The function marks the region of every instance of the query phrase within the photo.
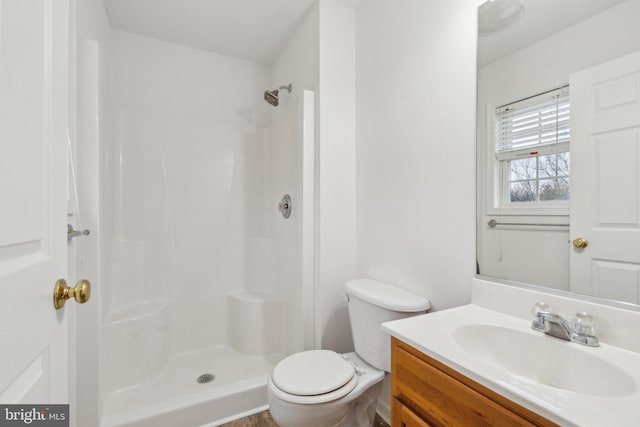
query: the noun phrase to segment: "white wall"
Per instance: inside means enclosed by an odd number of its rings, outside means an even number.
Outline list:
[[[637,18],[640,14],[640,0],[630,0],[478,70],[478,133],[480,145],[479,154],[483,161],[479,170],[486,170],[492,144],[487,141],[487,108],[491,111],[496,107],[567,84],[570,74],[627,54],[640,49],[640,28],[637,24]],[[492,218],[505,222],[554,222],[569,223],[568,212],[561,218],[537,217],[533,216],[519,217],[503,215],[498,218],[488,214],[491,208],[490,197],[491,186],[484,175],[479,177],[478,193],[481,206],[478,217],[478,257],[481,274],[567,290],[569,286],[569,229],[543,229],[530,227],[521,229],[489,228],[486,222]]]
[[[475,201],[475,101],[476,1],[440,1],[406,0],[400,5],[393,0],[369,0],[358,9],[356,21],[357,135],[357,226],[358,274],[391,283],[429,298],[436,311],[470,302],[470,278],[474,275],[475,236],[474,223]]]
[[[351,351],[353,347],[345,301],[342,295],[346,281],[356,277],[356,217],[355,94],[355,11],[350,7],[332,0],[319,0],[319,137],[317,144],[317,196],[319,220],[316,233],[316,298],[318,331],[316,335],[317,345],[340,352]]]
[[[273,87],[285,84],[292,83],[295,90],[299,91],[305,89],[316,91],[318,86],[319,64],[318,50],[319,44],[319,9],[318,4],[314,4],[303,19],[297,29],[291,34],[276,60],[271,67],[271,82]]]
[[[356,277],[355,256],[355,93],[355,11],[352,4],[328,0],[319,0],[314,5],[282,51],[272,68],[272,87],[292,82],[295,91],[290,95],[285,94],[280,109],[290,108],[292,102],[299,102],[302,89],[316,90],[315,209],[316,222],[315,239],[315,291],[314,304],[304,309],[315,311],[314,341],[305,343],[306,347],[319,347],[348,352],[353,349],[345,300],[343,296],[345,281]],[[300,160],[301,148],[299,144],[288,147],[281,142],[273,163],[287,169],[286,158],[296,153]],[[273,183],[275,198],[285,191],[287,180]],[[274,110],[273,121],[275,129],[282,112]],[[297,283],[298,290],[302,283]]]
[[[102,0],[74,0],[77,18],[76,29],[78,38],[85,38],[97,40],[104,40],[108,35],[111,28],[108,16]]]
[[[313,168],[305,171],[302,166],[305,155],[312,165],[314,154],[314,135],[307,141],[303,141],[303,94],[305,90],[316,92],[318,88],[318,67],[319,9],[316,3],[309,11],[295,31],[291,35],[271,68],[270,90],[283,85],[292,84],[292,92],[281,91],[280,106],[270,109],[271,124],[269,159],[271,184],[268,193],[269,201],[267,214],[272,228],[272,235],[275,248],[272,252],[276,262],[278,290],[292,303],[284,334],[290,338],[286,352],[293,352],[313,347],[314,310],[313,291],[313,258],[315,243],[313,239],[313,219],[314,209]],[[284,219],[275,207],[284,194],[291,194],[293,209],[289,219]],[[308,106],[313,119],[314,103]],[[303,269],[303,265],[311,266]],[[306,175],[307,183],[303,181]]]

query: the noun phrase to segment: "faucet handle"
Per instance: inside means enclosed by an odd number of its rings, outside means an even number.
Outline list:
[[[592,315],[585,312],[578,312],[575,316],[572,321],[574,330],[580,335],[591,337],[595,337],[596,332],[595,323]]]
[[[547,304],[541,301],[534,304],[531,310],[531,314],[535,317],[537,317],[539,312],[553,312],[552,308]]]
[[[531,312],[534,319],[531,326],[532,328],[540,331],[544,331],[545,327],[544,325],[544,321],[540,315],[542,313],[553,313],[553,309],[547,304],[543,302],[538,302],[533,305]]]

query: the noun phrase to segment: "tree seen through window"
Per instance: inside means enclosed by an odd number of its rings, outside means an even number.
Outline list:
[[[509,201],[513,203],[522,202],[569,200],[570,153],[564,153],[534,156],[509,161]]]

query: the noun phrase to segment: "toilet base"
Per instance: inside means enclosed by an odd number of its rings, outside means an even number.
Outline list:
[[[294,404],[277,399],[273,399],[269,395],[269,409],[273,418],[280,427],[369,427],[373,426],[379,394],[382,386],[382,382],[378,382],[354,401],[337,404],[333,402],[315,405],[302,405]]]
[[[382,386],[382,381],[381,381],[371,387],[351,404],[346,418],[336,425],[340,427],[369,427],[373,426],[375,418],[378,399]]]

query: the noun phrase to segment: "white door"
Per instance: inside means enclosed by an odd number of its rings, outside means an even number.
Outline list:
[[[570,266],[571,291],[640,304],[640,282],[640,52],[573,74],[570,81],[572,111],[571,126],[571,239],[584,238],[589,243],[582,249],[571,245]]]
[[[68,403],[67,310],[56,310],[53,305],[53,288],[57,278],[66,278],[66,197],[68,114],[68,94],[69,6],[67,0],[0,0],[0,404],[25,403],[31,404]]]

